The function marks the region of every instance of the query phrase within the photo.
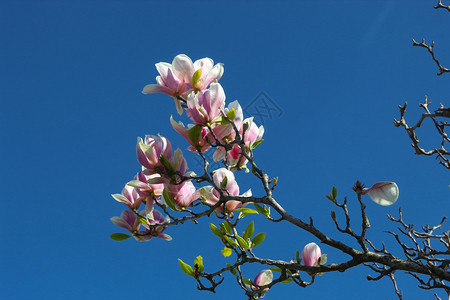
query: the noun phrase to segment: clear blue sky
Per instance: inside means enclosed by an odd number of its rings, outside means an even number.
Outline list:
[[[244,108],[263,90],[280,109],[281,114],[265,119],[265,141],[258,147],[255,159],[266,172],[280,180],[274,196],[290,213],[304,219],[313,217],[316,225],[326,233],[339,238],[329,216],[331,205],[324,197],[336,185],[340,198],[346,195],[355,203],[351,188],[357,178],[368,185],[381,180],[396,181],[400,189],[400,199],[391,207],[381,207],[366,199],[372,227],[368,235],[379,245],[384,239],[394,253],[400,253],[392,238],[382,231],[395,229],[386,220],[385,213],[395,214],[401,205],[407,221],[418,224],[437,223],[449,210],[448,172],[432,158],[415,157],[405,132],[393,126],[393,118],[399,116],[397,106],[408,100],[411,123],[421,112],[417,105],[427,94],[437,108],[439,101],[448,104],[450,75],[436,76],[437,69],[425,49],[413,48],[410,38],[436,40],[435,52],[446,67],[450,65],[449,12],[432,8],[436,1],[259,1],[177,1],[0,1],[0,177],[1,195],[0,241],[0,299],[244,299],[233,277],[228,276],[216,295],[197,291],[195,281],[179,271],[177,257],[191,263],[198,254],[204,257],[207,272],[231,262],[220,255],[221,244],[209,231],[208,224],[212,219],[169,229],[174,241],[153,240],[145,244],[132,241],[116,242],[109,239],[111,233],[120,231],[108,219],[124,209],[109,194],[121,192],[124,184],[140,169],[135,154],[136,137],[148,134],[161,134],[169,138],[175,148],[185,149],[188,144],[170,127],[169,116],[176,113],[172,100],[165,95],[141,95],[142,86],[154,82],[157,72],[153,64],[162,61],[171,62],[175,54],[184,53],[195,59],[209,57],[224,64],[225,72],[221,82],[229,102],[238,99]],[[376,283],[364,280],[370,270],[360,267],[341,274],[327,274],[317,279],[314,285],[305,289],[290,285],[278,285],[268,293],[266,299],[395,299],[395,293],[388,278]],[[286,224],[271,224],[261,217],[255,218],[256,230],[267,232],[266,240],[255,253],[261,257],[287,260],[315,238]],[[432,293],[419,290],[414,282],[398,273],[398,281],[407,299],[432,299]],[[239,174],[241,190],[252,188],[256,196],[262,193],[251,175]],[[329,262],[341,262],[346,257],[324,246]],[[253,278],[260,268],[252,265],[245,273]],[[190,170],[199,170],[190,155]],[[422,142],[432,144],[433,139],[421,138]]]

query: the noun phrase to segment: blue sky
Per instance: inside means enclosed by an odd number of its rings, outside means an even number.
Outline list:
[[[415,157],[405,132],[393,126],[393,118],[399,115],[397,105],[409,101],[408,117],[412,124],[421,112],[417,105],[427,94],[435,108],[448,100],[449,75],[436,76],[437,69],[425,49],[412,48],[411,38],[436,40],[435,52],[445,66],[450,65],[448,32],[449,14],[443,10],[433,10],[433,2],[409,1],[407,5],[400,1],[192,1],[4,1],[0,1],[0,100],[0,170],[2,193],[0,227],[0,299],[244,299],[242,292],[229,275],[216,294],[197,291],[195,281],[179,271],[177,257],[191,263],[197,255],[203,255],[207,270],[214,271],[232,260],[220,256],[221,244],[210,232],[207,225],[212,219],[169,229],[174,241],[153,240],[145,244],[132,241],[116,242],[109,239],[111,233],[120,231],[108,219],[124,209],[109,194],[118,193],[139,169],[135,154],[136,137],[159,133],[169,138],[174,148],[185,149],[188,145],[170,126],[169,117],[176,114],[172,99],[164,95],[141,95],[142,86],[154,82],[157,72],[153,64],[162,61],[171,62],[175,55],[183,53],[195,60],[206,56],[224,64],[225,72],[221,82],[229,102],[237,100],[246,108],[263,91],[280,110],[280,115],[264,118],[265,140],[257,149],[255,159],[262,169],[280,180],[274,196],[291,214],[303,219],[314,218],[315,224],[327,234],[348,241],[336,232],[328,215],[332,205],[323,197],[336,185],[339,197],[347,196],[356,204],[351,189],[357,178],[369,186],[377,181],[396,181],[400,189],[400,199],[391,207],[380,207],[366,199],[371,227],[369,237],[379,245],[384,239],[394,253],[400,253],[392,238],[383,232],[396,228],[386,221],[385,213],[395,214],[401,206],[408,222],[419,224],[438,223],[449,208],[448,172],[432,158]],[[395,293],[388,278],[376,283],[364,280],[369,270],[360,267],[341,274],[326,274],[306,289],[288,285],[277,286],[268,293],[267,299],[297,298],[336,299],[395,299]],[[261,217],[255,217],[256,231],[267,231],[266,240],[255,253],[261,257],[287,260],[315,238],[286,224],[271,224]],[[407,299],[432,299],[432,294],[418,289],[414,281],[398,274],[398,281]],[[251,188],[256,196],[263,192],[250,174],[238,174],[241,191]],[[330,262],[342,261],[346,257],[323,246]],[[192,155],[185,152],[191,170],[198,170]],[[249,266],[246,275],[253,278],[261,267]],[[425,145],[433,146],[434,136],[421,138]]]

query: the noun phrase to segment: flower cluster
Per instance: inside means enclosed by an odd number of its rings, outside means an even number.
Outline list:
[[[193,62],[188,56],[182,54],[175,57],[172,64],[162,62],[155,65],[160,75],[156,77],[156,84],[145,85],[143,94],[162,92],[174,97],[177,111],[181,115],[184,109],[192,124],[186,126],[170,117],[170,121],[175,131],[185,138],[190,145],[187,149],[199,155],[214,147],[213,160],[224,161],[226,167],[214,171],[209,185],[196,189],[192,181],[195,176],[194,172],[187,172],[188,168],[187,163],[180,148],[174,151],[168,139],[162,136],[149,135],[138,139],[136,147],[137,159],[143,169],[124,188],[121,194],[112,195],[114,199],[129,207],[120,216],[111,219],[113,223],[128,230],[138,240],[148,240],[153,236],[169,239],[163,232],[171,220],[155,209],[155,205],[165,209],[167,206],[176,211],[184,210],[198,200],[210,207],[216,205],[223,196],[251,196],[251,190],[239,195],[239,187],[231,170],[238,170],[246,168],[247,156],[262,140],[264,128],[255,124],[252,117],[244,120],[242,109],[238,101],[231,102],[225,108],[225,93],[223,87],[218,82],[224,71],[222,63],[214,65],[213,59],[205,58]],[[244,205],[239,201],[230,200],[215,208],[217,212],[233,216],[232,212]],[[146,206],[144,210],[138,211],[141,204]],[[140,231],[142,225],[146,230]]]

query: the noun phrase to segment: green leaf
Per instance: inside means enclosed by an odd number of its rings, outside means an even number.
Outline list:
[[[247,227],[244,233],[243,232],[243,236],[244,240],[249,240],[252,236],[254,232],[254,221],[252,221]]]
[[[231,255],[232,254],[232,250],[230,248],[226,247],[225,247],[221,250],[221,254],[225,257],[227,257]]]
[[[240,216],[239,214],[238,219],[240,219],[244,218],[247,214],[251,213],[258,214],[258,212],[252,209],[246,208],[238,208],[240,209],[236,209],[235,211],[239,211],[240,212]]]
[[[235,269],[233,268],[234,269],[230,269],[230,272],[234,275],[238,274],[237,273]],[[226,267],[231,267],[231,265],[229,264],[225,264],[228,266]]]
[[[281,284],[289,283],[292,282],[292,279],[289,278],[283,281],[281,281]]]
[[[252,286],[252,281],[248,279],[244,278],[242,278],[243,283],[250,286],[251,284]]]
[[[299,263],[301,259],[300,256],[298,249],[296,252],[296,261]]]
[[[256,203],[253,203],[253,204],[258,212],[263,215],[265,214],[265,212],[263,208],[263,207]]]
[[[203,260],[202,256],[197,256],[194,261],[194,265],[197,265],[198,271],[199,272],[203,272],[204,270]]]
[[[115,233],[110,235],[110,238],[116,241],[122,241],[127,239],[131,237],[130,235],[121,233]]]
[[[167,157],[166,157],[162,154],[161,153],[160,160],[160,161],[163,165],[167,171],[169,176],[173,174],[175,172],[173,167]]]
[[[247,249],[249,249],[249,245],[248,242],[238,235],[236,235],[236,238],[239,244],[242,248],[246,250]]]
[[[252,247],[255,247],[259,245],[264,241],[266,233],[259,233],[251,240],[252,244]]]
[[[230,224],[227,222],[225,222],[223,223],[225,228],[225,232],[229,234],[230,233],[232,232],[232,228]]]
[[[188,275],[192,277],[194,277],[194,273],[192,267],[189,265],[185,263],[180,259],[178,259],[181,270]]]
[[[231,110],[226,113],[226,115],[229,119],[233,121],[235,118],[235,110],[233,107]]]
[[[197,83],[201,77],[202,71],[203,70],[199,69],[193,74],[192,81],[192,85],[195,87]]]
[[[226,190],[227,184],[227,180],[228,182],[227,176],[225,176],[220,184],[221,189]]]
[[[223,236],[223,237],[228,243],[229,244],[233,247],[237,247],[238,244],[233,240],[227,236]]]
[[[150,224],[146,218],[139,216],[137,216],[137,220],[141,223],[143,224],[150,225]]]
[[[211,223],[210,222],[209,226],[212,232],[217,236],[221,238],[225,237],[224,236],[224,233],[218,228],[213,224]]]
[[[281,273],[282,272],[281,268],[269,268],[270,270],[274,272],[278,272]]]
[[[246,212],[240,212],[239,217],[238,215],[238,219],[240,219],[244,218],[247,214]]]
[[[332,194],[331,194],[333,199],[336,199],[337,195],[337,188],[333,186],[332,190]]]
[[[163,191],[163,193],[164,199],[168,206],[174,211],[179,211],[176,207],[176,205],[174,199],[169,193],[166,188]]]
[[[254,214],[258,214],[258,212],[252,209],[248,208],[237,208],[239,209],[235,209],[235,211],[243,212],[247,214],[251,213]]]
[[[253,143],[252,142],[251,148],[254,149],[264,140],[262,139],[260,139],[258,140]]]
[[[214,123],[221,124],[219,125],[224,125],[229,124],[228,120],[227,120],[222,116],[217,117],[214,121]]]
[[[264,214],[266,217],[270,217],[271,213],[270,215],[270,207],[269,207],[265,205],[264,206]]]
[[[196,145],[198,139],[200,135],[202,130],[202,126],[198,125],[196,125],[191,128],[191,129],[188,130],[188,136],[194,145]]]

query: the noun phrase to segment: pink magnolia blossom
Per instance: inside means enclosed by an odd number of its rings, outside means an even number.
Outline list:
[[[202,153],[208,150],[210,147],[206,140],[206,137],[210,135],[207,128],[203,127],[199,136],[197,140],[198,141],[192,142],[189,137],[188,132],[194,125],[188,126],[188,128],[187,129],[181,121],[177,123],[171,116],[170,121],[173,128],[188,141],[191,146],[187,149],[192,152],[197,152],[197,148],[199,148]]]
[[[164,217],[162,213],[157,210],[155,210],[151,204],[148,204],[144,210],[139,214],[147,220],[148,224],[142,224],[147,230],[138,232],[133,235],[136,240],[141,241],[148,241],[154,237],[155,237],[170,241],[172,238],[168,235],[163,233],[168,226],[161,226],[153,227],[148,225],[156,225],[170,222],[170,218],[168,216]]]
[[[184,175],[186,172],[188,168],[186,159],[185,159],[181,150],[179,149],[177,149],[174,154],[170,161],[171,164],[174,169],[174,171],[179,172]]]
[[[211,83],[220,79],[224,72],[223,65],[219,63],[214,66],[213,60],[209,58],[204,58],[192,63],[192,60],[188,56],[181,54],[176,56],[171,64],[163,62],[157,63],[156,67],[160,75],[156,77],[157,84],[150,84],[145,86],[142,93],[146,94],[160,92],[165,93],[173,97],[177,108],[177,112],[181,115],[183,111],[179,97],[185,97],[188,92],[187,88],[189,87],[194,91],[201,91],[207,88]],[[200,76],[196,82],[193,82],[194,73],[198,70],[200,70]]]
[[[214,64],[213,60],[209,58],[205,58],[197,60],[193,63],[191,59],[187,55],[181,54],[176,56],[172,64],[176,76],[180,79],[192,89],[196,91],[201,91],[207,88],[212,82],[217,81],[222,77],[224,71],[223,64],[219,63],[215,65]],[[201,70],[200,78],[197,82],[193,82],[193,75],[199,70]]]
[[[137,188],[132,186],[126,185],[123,189],[121,194],[112,194],[112,197],[117,201],[123,203],[128,206],[131,210],[135,210],[138,209],[142,200],[142,197]]]
[[[184,181],[177,185],[168,184],[166,187],[168,192],[172,197],[179,208],[185,208],[189,206],[192,202],[200,198],[200,193],[196,189],[191,181]],[[167,201],[164,198],[163,201]]]
[[[184,62],[186,57],[182,55],[178,55],[173,60],[172,64],[170,64],[163,62],[158,63],[155,65],[160,75],[156,77],[157,84],[150,84],[145,86],[142,92],[144,94],[154,93],[159,92],[165,93],[173,97],[177,108],[177,112],[181,115],[183,110],[182,111],[181,103],[178,97],[184,94],[187,90],[187,83],[184,78],[185,78],[184,74],[192,72],[191,70],[187,70]]]
[[[187,100],[187,108],[186,112],[189,118],[196,124],[205,125],[214,121],[220,114],[225,102],[225,95],[224,91],[222,87],[219,83],[212,83],[209,89],[201,91],[197,93],[190,93]]]
[[[253,117],[245,119],[242,123],[242,127],[238,128],[241,135],[243,134],[244,147],[247,154],[252,148],[254,143],[262,139],[264,132],[264,127],[261,125],[259,128],[253,121]],[[242,153],[240,146],[239,147],[236,143],[228,153],[221,147],[217,150],[213,157],[214,160],[217,161],[227,158],[227,163],[236,168],[241,168],[246,166],[247,159],[241,155]],[[247,128],[245,131],[245,133],[243,129],[245,125]]]
[[[111,220],[114,224],[127,230],[131,233],[134,233],[139,230],[141,223],[138,221],[135,213],[129,210],[124,210],[119,217],[116,216],[111,218]]]
[[[219,63],[215,65],[212,59],[208,58],[204,58],[198,60],[194,62],[193,66],[195,71],[201,70],[201,75],[199,80],[195,83],[194,87],[191,79],[191,81],[189,86],[194,89],[200,91],[205,89],[213,82],[217,82],[222,76],[224,71],[223,64]],[[192,78],[193,73],[191,77]]]
[[[215,185],[220,188],[225,177],[227,178],[227,182],[225,188],[225,195],[229,194],[231,196],[239,196],[239,187],[232,172],[224,168],[221,168],[213,172],[213,180]],[[201,195],[208,205],[215,205],[220,199],[220,193],[214,188],[210,186],[206,186],[199,191]],[[238,208],[245,206],[239,201],[234,200],[230,200],[225,203],[225,208],[227,212],[232,212]],[[249,190],[240,196],[242,197],[248,197],[252,196],[251,190]],[[217,209],[218,212],[223,213],[223,207],[219,206]]]
[[[143,167],[151,170],[152,172],[157,173],[157,169],[161,167],[160,162],[160,158],[162,154],[169,159],[172,157],[172,147],[170,143],[165,137],[159,136],[147,135],[143,141],[139,136],[136,148],[137,156],[138,161]]]
[[[399,196],[399,190],[397,184],[393,182],[376,182],[371,188],[362,190],[362,195],[369,194],[369,197],[376,203],[383,206],[388,206],[394,204],[397,200]]]
[[[164,181],[162,177],[158,174],[145,175],[142,171],[135,176],[133,180],[127,183],[127,185],[138,189],[140,195],[144,198],[148,198],[159,197],[162,193],[164,188],[163,183]]]
[[[316,244],[312,242],[312,243],[307,244],[303,249],[301,254],[303,263],[306,266],[317,266],[318,259],[322,256],[320,247]]]
[[[263,270],[259,272],[253,281],[254,286],[255,285],[254,289],[259,289],[259,286],[262,286],[270,284],[273,280],[273,274],[271,270],[269,269],[265,270]],[[265,291],[268,291],[269,289],[270,288],[266,288]]]

